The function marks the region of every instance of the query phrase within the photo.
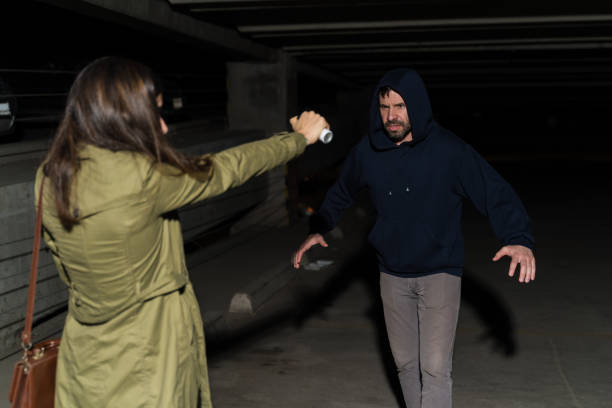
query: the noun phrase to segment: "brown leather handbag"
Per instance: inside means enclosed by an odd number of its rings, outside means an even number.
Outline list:
[[[10,388],[9,399],[12,408],[52,408],[54,404],[56,364],[60,341],[59,339],[49,340],[33,345],[31,341],[31,336],[36,285],[42,223],[42,202],[44,183],[44,177],[41,183],[34,236],[30,280],[26,312],[25,327],[21,337],[24,353],[22,358],[15,366]]]

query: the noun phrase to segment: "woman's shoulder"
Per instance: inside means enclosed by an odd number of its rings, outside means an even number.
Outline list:
[[[145,181],[148,176],[151,166],[150,159],[140,153],[125,151],[113,151],[95,146],[88,145],[81,148],[79,152],[80,166],[76,179],[76,188],[81,200],[89,203],[92,208],[96,208],[105,203],[122,202],[129,197],[142,197]]]
[[[86,172],[93,169],[100,176],[113,179],[117,181],[129,181],[135,177],[140,178],[149,171],[151,164],[151,160],[141,153],[128,151],[114,151],[96,146],[92,145],[83,145],[79,151],[79,157],[82,171]]]

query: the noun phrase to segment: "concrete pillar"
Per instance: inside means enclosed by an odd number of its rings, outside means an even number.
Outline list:
[[[290,130],[289,118],[297,113],[297,77],[295,61],[286,55],[281,55],[276,63],[244,62],[227,64],[228,96],[228,118],[230,130],[243,130],[262,129],[268,137],[276,132]],[[253,226],[279,226],[288,223],[287,199],[289,199],[289,207],[295,206],[297,189],[293,164],[285,168],[276,169],[262,176],[266,178],[268,187],[266,199],[232,227],[234,232]]]
[[[228,95],[228,118],[230,130],[243,130],[262,129],[268,134],[289,129],[288,118],[295,114],[297,102],[297,76],[294,62],[290,57],[282,55],[276,63],[243,62],[237,63],[228,63],[227,67]]]

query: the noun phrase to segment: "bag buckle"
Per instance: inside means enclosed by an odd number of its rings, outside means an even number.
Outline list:
[[[28,373],[31,367],[31,366],[28,360],[28,354],[29,352],[32,348],[32,343],[28,341],[28,344],[25,344],[22,340],[21,345],[22,349],[23,348],[24,352],[22,358],[23,366],[23,370],[24,374]]]

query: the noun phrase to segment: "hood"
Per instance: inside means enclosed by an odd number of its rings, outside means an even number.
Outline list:
[[[434,125],[429,97],[423,81],[416,71],[409,69],[396,69],[385,74],[376,87],[372,100],[370,111],[370,125],[369,134],[371,143],[376,150],[386,150],[399,147],[387,137],[379,111],[379,104],[378,93],[381,87],[389,86],[401,95],[406,105],[409,119],[411,123],[412,129],[413,141],[401,145],[413,145],[423,140],[433,131]]]

